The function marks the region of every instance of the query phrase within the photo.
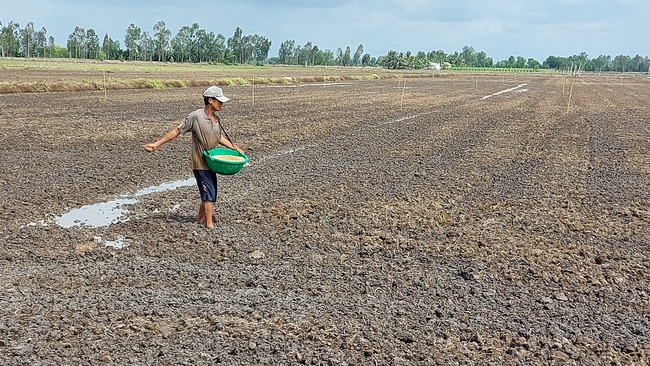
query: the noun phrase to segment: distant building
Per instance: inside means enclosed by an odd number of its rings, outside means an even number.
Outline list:
[[[450,63],[446,62],[440,63],[434,62],[430,62],[428,68],[434,70],[450,70],[452,65]]]

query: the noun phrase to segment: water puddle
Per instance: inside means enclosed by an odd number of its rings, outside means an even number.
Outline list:
[[[495,96],[505,93],[514,91],[523,87],[527,85],[528,84],[521,84],[517,86],[512,88],[500,91],[490,95],[487,95],[481,98],[481,100],[484,100],[489,98]]]
[[[134,197],[139,197],[154,193],[158,193],[166,191],[173,190],[183,187],[195,185],[196,181],[194,177],[184,180],[171,182],[163,183],[159,185],[146,188],[140,190],[134,194]]]
[[[70,211],[55,219],[56,224],[64,228],[68,228],[76,226],[97,227],[101,227],[108,226],[112,224],[127,221],[122,218],[128,211],[122,206],[136,204],[138,200],[131,198],[123,198],[101,203],[83,206],[79,208]]]
[[[105,227],[116,223],[128,221],[124,217],[128,212],[125,206],[132,205],[139,202],[138,198],[147,195],[177,189],[182,187],[191,186],[197,184],[194,177],[188,179],[172,182],[168,182],[155,186],[145,188],[138,191],[132,195],[125,195],[113,200],[84,206],[70,211],[60,216],[55,219],[56,224],[64,228],[69,228],[77,226],[81,226],[94,228],[99,227]]]

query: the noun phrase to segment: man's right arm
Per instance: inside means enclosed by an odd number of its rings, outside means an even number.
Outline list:
[[[180,135],[181,133],[180,129],[177,127],[168,132],[155,142],[153,143],[146,144],[144,147],[145,151],[152,152],[156,150],[164,144],[174,139]]]

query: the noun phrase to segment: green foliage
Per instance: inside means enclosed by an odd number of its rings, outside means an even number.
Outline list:
[[[224,64],[228,65],[232,65],[235,64],[236,55],[235,54],[233,51],[228,51],[224,57]]]
[[[537,72],[541,72],[542,70],[538,68],[519,68],[515,67],[509,68],[504,67],[498,68],[500,67],[480,67],[458,66],[452,66],[451,71],[459,71],[482,72],[507,72],[524,73]]]
[[[68,54],[67,49],[60,46],[56,46],[49,47],[49,57],[54,58],[64,58],[68,57]]]
[[[2,52],[0,55],[3,57],[13,57],[18,56],[19,52],[20,45],[19,34],[19,24],[12,21],[10,21],[7,25],[0,28],[0,48]]]
[[[277,57],[268,58],[272,42],[266,37],[257,34],[247,35],[238,26],[230,38],[202,28],[196,23],[184,26],[173,36],[164,21],[159,21],[152,27],[153,38],[149,31],[131,23],[126,30],[124,37],[125,51],[121,48],[120,43],[105,35],[100,47],[98,34],[90,27],[87,31],[77,25],[68,37],[64,48],[55,44],[53,37],[47,37],[45,26],[38,30],[31,21],[21,28],[19,24],[12,21],[4,25],[0,22],[0,57],[39,57],[111,60],[132,60],[147,61],[205,63],[215,65],[222,63],[228,65],[243,64],[262,65],[266,63],[286,65],[317,66],[361,66],[365,67],[380,66],[391,69],[428,69],[434,64],[449,64],[456,68],[462,67],[512,69],[543,69],[588,71],[647,72],[650,68],[649,57],[620,55],[614,56],[602,55],[590,60],[585,53],[566,57],[550,56],[542,63],[534,59],[515,56],[496,62],[483,51],[476,51],[472,46],[464,46],[461,50],[448,54],[441,50],[425,52],[419,50],[415,55],[411,51],[401,52],[390,50],[386,55],[375,57],[364,53],[362,44],[358,45],[355,52],[348,46],[335,50],[321,49],[310,41],[301,46],[296,44],[295,40],[286,40],[280,44]]]

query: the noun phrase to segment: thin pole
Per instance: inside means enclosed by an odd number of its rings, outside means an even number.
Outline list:
[[[255,75],[253,75],[252,80],[252,91],[253,107],[255,104]]]
[[[402,95],[401,104],[401,110],[403,110],[404,97],[406,84],[406,79],[404,79],[403,91]]]
[[[572,83],[571,85],[569,99],[568,98],[567,110],[567,114],[570,110],[570,108],[572,96],[573,86],[574,84]]]

